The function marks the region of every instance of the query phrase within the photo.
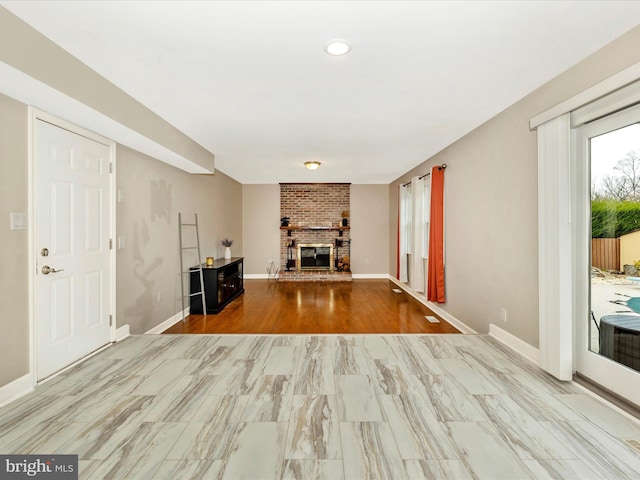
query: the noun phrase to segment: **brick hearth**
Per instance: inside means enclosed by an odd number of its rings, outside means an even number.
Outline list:
[[[285,281],[294,282],[298,281],[311,282],[348,282],[352,281],[352,276],[351,272],[344,272],[320,270],[306,270],[302,271],[282,271],[278,273],[278,281]]]

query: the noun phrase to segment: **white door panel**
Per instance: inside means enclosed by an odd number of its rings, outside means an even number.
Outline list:
[[[36,144],[34,170],[35,202],[35,228],[36,268],[34,319],[36,334],[36,368],[38,380],[46,377],[108,343],[112,337],[109,321],[111,292],[110,211],[111,196],[109,166],[111,147],[37,119],[35,123]],[[46,266],[57,271],[45,274],[42,269]],[[48,255],[43,255],[43,249],[48,249]]]

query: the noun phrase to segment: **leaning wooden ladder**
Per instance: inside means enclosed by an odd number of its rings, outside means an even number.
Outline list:
[[[201,297],[203,315],[207,315],[206,302],[204,291],[203,269],[199,238],[198,218],[197,214],[194,214],[194,223],[183,223],[181,213],[178,214],[179,224],[180,258],[181,282],[182,318],[186,322],[185,311],[185,299],[197,296]],[[192,273],[198,271],[199,285],[199,290],[193,293],[191,285],[188,294],[185,294],[185,275],[189,275],[189,284],[191,284]],[[184,263],[184,255],[185,251],[193,251],[197,250],[197,267],[191,267],[185,270]],[[185,246],[184,243],[183,233],[185,228],[195,229],[195,246],[191,245]],[[190,300],[189,306],[192,304]]]

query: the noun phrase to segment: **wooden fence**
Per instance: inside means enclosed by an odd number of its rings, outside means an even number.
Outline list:
[[[605,271],[612,270],[618,271],[620,268],[620,238],[592,238],[592,266]]]

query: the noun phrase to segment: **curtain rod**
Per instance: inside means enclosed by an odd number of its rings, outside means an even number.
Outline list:
[[[441,170],[443,170],[447,168],[447,165],[445,164],[441,164],[443,165],[436,167],[439,168]],[[417,178],[422,179],[430,175],[432,173],[427,173]],[[405,187],[411,184],[411,182],[408,182],[400,186]]]

